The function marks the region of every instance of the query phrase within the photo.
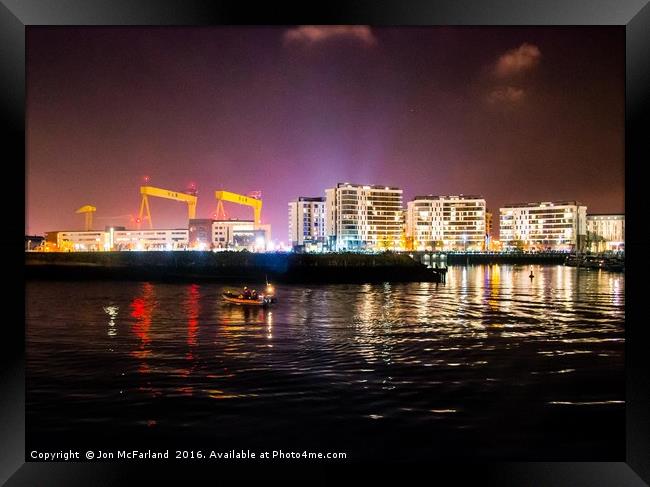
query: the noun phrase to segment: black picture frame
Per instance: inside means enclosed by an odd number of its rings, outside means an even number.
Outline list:
[[[237,24],[254,25],[280,24],[461,25],[623,25],[626,32],[626,216],[627,222],[626,251],[628,263],[626,269],[626,461],[601,463],[492,463],[473,468],[445,465],[435,465],[436,480],[443,476],[458,482],[480,479],[482,484],[496,482],[502,485],[644,485],[650,482],[650,438],[648,370],[647,334],[642,305],[645,275],[648,265],[644,258],[649,226],[642,224],[645,162],[650,161],[650,137],[646,128],[650,125],[650,7],[647,0],[432,0],[378,2],[374,1],[303,3],[299,4],[270,2],[253,5],[243,1],[171,0],[4,0],[0,4],[0,93],[5,139],[5,165],[19,167],[25,160],[25,28],[31,25],[205,25]],[[1,337],[3,366],[0,371],[0,480],[10,485],[108,485],[125,482],[125,472],[134,465],[86,463],[25,463],[24,412],[25,378],[24,325],[23,290],[13,279],[4,294],[7,305],[16,311],[15,319],[5,319]],[[16,268],[7,267],[5,272],[20,279],[24,259],[19,227],[24,225],[24,215],[12,208],[4,214],[10,225],[7,238],[0,241],[3,250]],[[16,171],[15,192],[24,200],[25,172]],[[136,468],[161,468],[150,464]]]

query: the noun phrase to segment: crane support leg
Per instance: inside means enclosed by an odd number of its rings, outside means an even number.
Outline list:
[[[149,205],[147,195],[143,193],[139,215],[139,219],[138,228],[139,229],[144,219],[148,220],[149,229],[153,229]],[[143,215],[146,208],[146,216]]]
[[[227,216],[224,209],[223,202],[220,198],[217,203],[216,214],[216,219],[219,220],[223,220],[227,219]]]

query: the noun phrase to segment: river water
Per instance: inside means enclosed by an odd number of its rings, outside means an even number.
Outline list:
[[[278,304],[270,310],[248,309],[224,303],[220,296],[226,285],[137,282],[84,282],[28,281],[26,289],[27,448],[131,448],[140,447],[333,451],[346,452],[349,459],[427,459],[469,457],[492,459],[558,460],[624,460],[624,274],[559,266],[533,266],[535,278],[529,279],[530,266],[450,266],[445,284],[427,283],[344,285],[277,286]]]

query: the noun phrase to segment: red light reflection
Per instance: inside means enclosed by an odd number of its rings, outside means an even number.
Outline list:
[[[188,332],[187,343],[190,348],[188,358],[192,358],[191,350],[197,343],[198,322],[199,310],[199,303],[200,295],[199,286],[196,284],[191,284],[188,289],[187,298],[185,302],[185,306],[188,322]]]
[[[152,321],[152,315],[155,304],[155,299],[154,286],[150,283],[144,283],[142,286],[142,291],[139,297],[134,298],[130,305],[131,309],[130,316],[136,320],[132,328],[133,331],[140,341],[138,350],[134,350],[131,355],[137,358],[145,360],[151,354],[151,350],[148,347],[151,341],[149,333]],[[148,373],[150,370],[146,362],[142,362],[139,369],[141,373]]]

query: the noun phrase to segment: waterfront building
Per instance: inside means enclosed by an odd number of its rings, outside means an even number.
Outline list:
[[[52,231],[46,233],[46,241],[60,251],[99,251],[110,250],[111,247],[108,233],[100,231]]]
[[[227,220],[191,219],[188,228],[137,230],[131,230],[120,227],[111,227],[104,231],[60,231],[48,232],[46,238],[49,249],[61,251],[99,251],[114,250],[118,251],[137,250],[183,250],[187,249],[200,250],[225,249],[258,251],[266,249],[271,237],[271,226],[267,224],[254,226],[253,220]]]
[[[326,189],[325,206],[325,222],[327,246],[332,250],[398,250],[402,242],[402,190],[396,187],[340,183],[334,188]]]
[[[400,234],[401,232],[400,243],[400,250],[408,250],[410,251],[414,249],[413,239],[408,237],[407,230],[407,209],[402,209],[400,218],[401,220],[401,227]]]
[[[486,208],[485,215],[485,241],[484,250],[493,250],[493,240],[492,236],[493,232],[493,214],[490,210]]]
[[[207,250],[213,246],[213,226],[214,220],[201,218],[201,219],[189,219],[188,231],[189,247],[193,249],[200,249]]]
[[[294,201],[289,202],[289,241],[292,247],[301,247],[317,249],[323,245],[325,241],[325,197],[299,197]]]
[[[258,250],[265,250],[268,244],[271,240],[271,224],[261,224],[255,225],[253,220],[246,220],[230,219],[228,220],[214,220],[212,227],[212,236],[213,248],[220,249],[228,249],[239,250],[246,249],[251,251]]]
[[[63,251],[105,251],[114,250],[118,251],[127,250],[177,250],[187,248],[188,242],[188,229],[127,230],[111,227],[104,231],[57,231],[47,232],[46,239],[49,249]]]
[[[215,220],[212,224],[212,239],[213,247],[217,249],[231,249],[235,250],[246,249],[253,250],[255,243],[255,229],[254,220],[248,220],[231,219],[227,220]]]
[[[587,246],[592,252],[615,251],[624,250],[625,242],[625,218],[624,214],[591,214],[587,216]]]
[[[255,226],[254,220],[226,219],[219,220],[207,219],[192,219],[189,223],[189,248],[199,250],[248,250],[252,251],[259,250],[265,250],[267,245],[271,238],[271,228],[269,224]]]
[[[107,232],[103,232],[107,237],[108,249],[113,249],[118,251],[123,250],[178,250],[187,249],[189,242],[188,229],[177,228],[175,229],[126,230],[119,230],[111,229]]]
[[[504,249],[539,250],[584,250],[587,229],[586,224],[586,211],[587,207],[576,201],[556,201],[554,202],[543,202],[511,204],[500,209],[500,239]]]
[[[44,236],[29,235],[25,235],[25,251],[33,251],[37,249],[41,248],[44,241]]]
[[[416,197],[407,203],[406,218],[406,234],[407,240],[412,241],[414,250],[481,250],[485,248],[486,232],[486,206],[485,199],[480,196],[462,195],[428,195]]]

